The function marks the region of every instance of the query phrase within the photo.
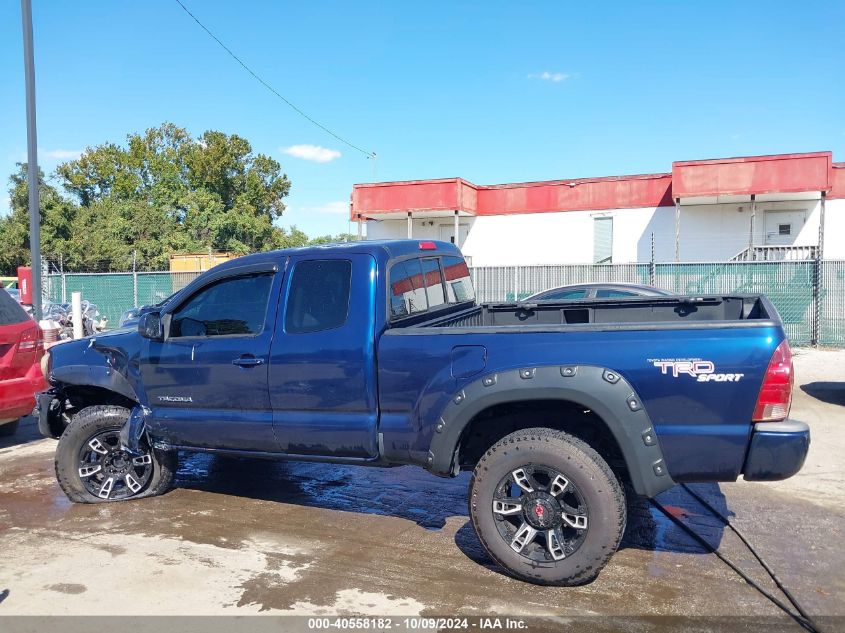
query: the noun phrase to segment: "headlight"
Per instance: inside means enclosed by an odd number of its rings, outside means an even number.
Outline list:
[[[48,380],[51,367],[51,353],[47,350],[42,357],[40,362],[40,366],[43,376]]]

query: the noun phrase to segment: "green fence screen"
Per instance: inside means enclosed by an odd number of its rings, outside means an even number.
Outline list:
[[[711,294],[734,293],[767,295],[781,315],[788,336],[792,345],[809,345],[816,331],[819,345],[845,347],[845,260],[824,260],[817,265],[815,261],[737,262],[633,264],[583,264],[536,266],[500,266],[471,268],[479,301],[489,302],[521,300],[537,292],[562,285],[593,282],[621,282],[649,284],[681,294]],[[145,272],[141,273],[72,273],[47,275],[45,287],[51,302],[69,302],[72,291],[80,291],[83,297],[96,305],[115,327],[122,313],[130,307],[157,303],[183,287],[200,273]]]
[[[78,291],[82,293],[82,298],[96,305],[102,315],[108,318],[110,327],[116,327],[123,312],[131,307],[158,303],[187,284],[200,273],[142,272],[144,273],[72,273],[49,275],[46,283],[49,301],[56,303],[66,303],[70,302],[72,292]]]
[[[824,260],[817,266],[815,261],[735,262],[583,265],[474,267],[472,271],[479,300],[485,302],[521,300],[537,292],[554,287],[578,283],[615,282],[649,284],[680,294],[767,294],[781,316],[787,334],[792,345],[809,345],[812,341],[815,327],[819,345],[845,347],[845,261]],[[814,298],[816,281],[818,285],[818,302]]]

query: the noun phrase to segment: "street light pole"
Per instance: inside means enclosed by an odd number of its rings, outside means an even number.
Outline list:
[[[34,55],[31,0],[21,0],[26,92],[27,132],[27,154],[28,196],[32,277],[32,291],[33,311],[36,321],[41,320],[41,269],[39,192],[37,150]]]

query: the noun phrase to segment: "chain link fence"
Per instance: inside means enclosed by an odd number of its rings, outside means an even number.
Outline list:
[[[840,347],[845,347],[845,261],[823,260],[821,264],[819,290],[819,344]]]
[[[819,345],[845,347],[845,261],[823,260],[818,267],[815,261],[673,263],[635,264],[476,267],[471,269],[479,301],[488,302],[521,300],[537,292],[555,287],[578,283],[621,282],[653,285],[680,294],[766,294],[772,302],[782,318],[787,335],[793,345],[809,345],[816,338]]]
[[[819,345],[845,347],[845,261],[824,260],[819,263],[812,261],[608,264],[472,267],[471,271],[479,302],[496,302],[521,300],[541,290],[577,283],[618,282],[649,284],[680,294],[765,294],[770,298],[783,319],[786,332],[793,345],[809,345],[815,339]],[[130,307],[157,303],[183,287],[201,272],[129,272],[125,273],[71,273],[46,275],[46,290],[50,302],[67,303],[73,291],[80,291],[83,297],[96,305],[112,326],[117,326],[122,313]]]
[[[604,282],[648,283],[650,264],[575,264],[569,265],[512,266],[471,267],[477,296],[480,302],[519,301],[539,291],[571,284]]]
[[[156,304],[182,288],[201,273],[197,272],[164,272],[92,273],[79,273],[51,274],[47,276],[45,285],[48,300],[54,303],[69,303],[72,292],[81,291],[82,298],[96,305],[102,315],[108,319],[110,327],[116,327],[123,312],[131,307]]]

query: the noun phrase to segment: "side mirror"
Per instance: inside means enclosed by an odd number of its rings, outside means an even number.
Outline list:
[[[163,326],[160,312],[149,312],[141,316],[139,320],[138,327],[139,334],[145,338],[156,341],[162,341],[164,338]]]

